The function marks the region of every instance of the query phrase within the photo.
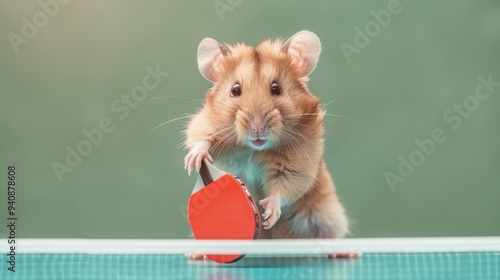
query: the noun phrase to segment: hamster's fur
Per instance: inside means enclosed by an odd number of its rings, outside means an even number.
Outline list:
[[[264,211],[264,237],[277,238],[342,238],[348,231],[348,222],[344,209],[337,196],[332,178],[324,162],[324,135],[323,120],[325,112],[319,105],[319,99],[310,92],[306,84],[308,75],[316,66],[321,49],[319,38],[312,32],[300,31],[287,40],[265,40],[255,47],[240,43],[233,45],[223,45],[208,37],[200,43],[198,50],[198,67],[203,76],[214,84],[208,91],[202,108],[191,119],[186,130],[186,146],[189,151],[185,158],[185,169],[197,171],[203,158],[213,161],[217,167],[242,178],[250,188]]]

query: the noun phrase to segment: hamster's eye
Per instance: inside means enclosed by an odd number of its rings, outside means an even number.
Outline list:
[[[235,83],[232,87],[231,89],[231,93],[230,96],[232,97],[236,97],[241,95],[241,87],[239,83]]]
[[[282,91],[280,86],[277,82],[273,81],[271,85],[271,86],[270,90],[272,95],[281,95]]]

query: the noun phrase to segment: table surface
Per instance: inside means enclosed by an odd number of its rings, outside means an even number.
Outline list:
[[[284,255],[278,256],[250,255],[238,262],[231,264],[218,264],[207,261],[189,261],[184,255],[138,254],[120,255],[98,254],[19,254],[16,258],[16,273],[9,272],[4,261],[1,279],[48,279],[52,280],[63,279],[107,279],[201,279],[205,280],[282,279],[290,280],[295,279],[399,279],[482,279],[500,279],[500,252],[486,252],[484,253],[399,253],[391,254],[369,253],[356,260],[336,259],[329,259],[325,256],[296,256]]]

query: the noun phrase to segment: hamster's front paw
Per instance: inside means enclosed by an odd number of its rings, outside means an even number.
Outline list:
[[[206,255],[202,254],[194,253],[186,253],[185,255],[188,259],[193,260],[202,260],[207,259]]]
[[[193,149],[191,149],[184,159],[184,169],[187,169],[189,174],[196,168],[196,171],[200,172],[199,171],[201,167],[201,163],[204,158],[205,160],[205,158],[211,162],[213,162],[213,160],[209,153],[210,144],[206,141],[202,141],[195,145]]]
[[[273,226],[274,226],[280,217],[281,213],[281,203],[279,197],[275,196],[270,196],[266,198],[259,201],[259,204],[263,206],[265,210],[264,214],[261,215],[265,218],[265,222],[263,222],[263,225],[265,229],[269,229]]]

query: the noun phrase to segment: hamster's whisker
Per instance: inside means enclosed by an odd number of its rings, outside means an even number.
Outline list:
[[[337,122],[335,120],[325,119],[322,121],[331,122]]]
[[[228,138],[231,133],[233,133],[233,131],[230,131],[224,134],[222,134],[221,138],[218,139],[216,144],[218,144],[220,140],[224,141],[227,137]],[[229,129],[231,129],[231,127],[227,127],[225,128],[220,130],[215,133],[211,134],[210,137],[210,138],[216,136]]]
[[[197,102],[201,102],[200,106],[202,103],[203,105],[204,99],[192,99],[194,100],[187,101],[186,104],[188,104]]]
[[[162,123],[158,125],[149,131],[150,132],[151,132],[162,126],[172,122],[177,121],[183,119],[190,118],[194,115],[191,114],[186,116],[185,116],[172,119]]]
[[[177,141],[179,141],[179,143],[177,145],[177,149],[186,149],[187,147],[186,143],[185,142],[185,141],[187,137],[183,137]]]
[[[228,133],[224,139],[223,141],[219,142],[219,148],[216,152],[220,155],[222,155],[229,151],[236,142],[237,137],[237,133],[235,131],[231,131],[233,132]]]
[[[294,133],[292,134],[299,136],[303,139],[310,143],[310,144],[314,146],[315,144],[309,139],[308,139],[300,133],[297,132],[292,129],[288,128],[285,129],[285,130],[290,133]]]
[[[367,97],[376,95],[374,94],[365,94],[367,95],[359,94],[355,94],[353,95],[335,95],[323,97],[318,98],[321,99],[330,98],[343,97]]]
[[[220,125],[216,125],[209,127],[210,129],[215,128],[213,129],[222,127],[224,128],[217,130],[219,131],[215,131],[215,132],[210,134],[210,137],[215,136],[215,135],[220,133],[228,129],[233,129],[234,127],[233,125],[219,124]]]
[[[224,124],[218,124],[207,127],[207,128],[212,129],[213,129],[221,127],[225,127],[221,129],[209,135],[207,138],[209,138],[215,135],[224,131],[224,130],[231,129],[231,126],[226,127],[223,126],[227,126]],[[185,142],[186,142],[187,136],[185,136],[180,139],[179,142],[181,143],[177,144],[177,148],[180,149],[182,148],[187,149],[187,146]]]
[[[361,121],[348,117],[340,115],[334,114],[325,113],[326,116],[330,116],[342,118],[350,120],[364,125],[369,125],[366,123]]]
[[[291,134],[289,130],[287,131],[286,132],[286,133],[292,145],[298,149],[299,147],[300,149],[300,139],[295,136],[292,134]]]
[[[345,116],[336,114],[324,113],[325,116],[329,116],[342,118],[350,120],[364,125],[369,125],[366,123],[361,121]],[[323,113],[304,113],[300,114],[297,114],[289,115],[289,117],[298,116],[316,116],[321,114]]]
[[[294,119],[315,119],[313,118],[317,116],[321,114],[319,113],[302,113],[300,114],[296,114],[288,115],[288,117],[297,117],[295,118],[291,118]],[[302,118],[305,117],[308,116],[307,118]]]
[[[298,117],[307,116],[317,116],[322,114],[322,112],[317,112],[319,113],[307,113],[293,114],[288,116],[300,116]]]
[[[322,132],[335,140],[340,142],[344,147],[349,148],[348,146],[341,142],[332,135],[327,132],[325,130]],[[303,124],[296,124],[294,125],[299,125],[307,128],[310,129],[310,126]],[[333,159],[326,153],[324,153],[325,156],[333,161]],[[315,130],[315,131],[321,128],[322,127],[317,127]],[[326,147],[325,145],[325,149],[328,149],[327,145]],[[333,120],[332,122],[334,122]],[[303,136],[302,134],[301,136]]]
[[[341,141],[337,138],[325,131],[324,130],[324,134],[325,134],[332,138],[336,141],[340,143],[343,146],[348,149],[350,149],[350,147]],[[311,127],[303,124],[298,123],[300,124],[294,124],[297,125],[303,126],[309,128]],[[304,137],[302,134],[298,133],[299,135],[310,142],[310,140]],[[336,121],[325,119],[325,121],[335,122]],[[316,130],[320,128],[319,126]],[[326,155],[328,157],[329,157],[327,153]]]
[[[309,125],[298,123],[296,123],[292,125],[295,125],[304,127],[308,130],[312,129],[311,128],[311,126]],[[320,126],[317,126],[313,131],[315,132],[323,127]]]
[[[291,147],[296,151],[298,157],[302,159],[302,155],[306,155],[309,160],[312,163],[310,164],[314,164],[311,158],[307,152],[305,148],[300,145],[299,146],[300,140],[298,138],[291,134],[290,135],[290,130],[284,130],[285,138],[289,141],[286,143],[290,143]],[[302,151],[302,153],[299,152]]]
[[[224,143],[226,143],[223,147],[221,154],[223,154],[227,152],[231,149],[231,147],[235,145],[237,141],[237,134],[234,130],[230,137],[228,137],[227,141]]]
[[[215,132],[210,134],[206,139],[206,140],[210,141],[211,138],[218,135],[227,130],[229,130],[233,128],[232,126],[228,126],[228,127],[223,128]]]
[[[326,107],[330,105],[336,101],[336,99],[334,99],[329,102],[325,104],[320,104],[320,106],[325,106]]]
[[[233,135],[237,132],[233,130],[225,134],[218,140],[217,141],[217,142],[209,149],[215,153],[216,153],[220,152],[218,150],[219,148],[223,148],[225,144],[225,140],[233,136]]]
[[[284,145],[282,145],[286,148],[290,149],[296,154],[298,158],[300,158],[300,154],[297,149],[292,145],[294,144],[290,142],[292,141],[288,139],[288,136],[286,132],[284,132],[284,136],[283,134],[281,138],[280,136],[280,139]]]
[[[232,125],[220,124],[216,124],[218,125],[209,126],[205,128],[212,130],[210,129],[215,129],[223,127],[223,128],[214,132],[209,135],[209,137],[211,137],[225,130],[233,127]]]
[[[349,146],[345,144],[341,141],[335,137],[334,137],[330,135],[328,136],[330,136],[335,140],[341,144],[343,146],[348,149],[350,149]]]
[[[197,99],[196,99],[184,96],[161,96],[157,97],[149,99],[149,101],[151,101],[163,99],[171,99],[169,98],[178,99],[190,99],[191,101],[194,100],[199,100]]]
[[[303,154],[305,154],[309,159],[312,165],[313,164],[314,164],[306,149],[301,145],[299,145],[300,141],[300,138],[298,138],[290,134],[289,135],[293,137],[292,138],[296,140],[296,143],[295,143],[298,148],[302,150]],[[292,130],[288,130],[288,133],[292,133],[292,132],[297,135],[306,140],[312,145],[314,146],[315,144],[304,136],[303,135]]]

